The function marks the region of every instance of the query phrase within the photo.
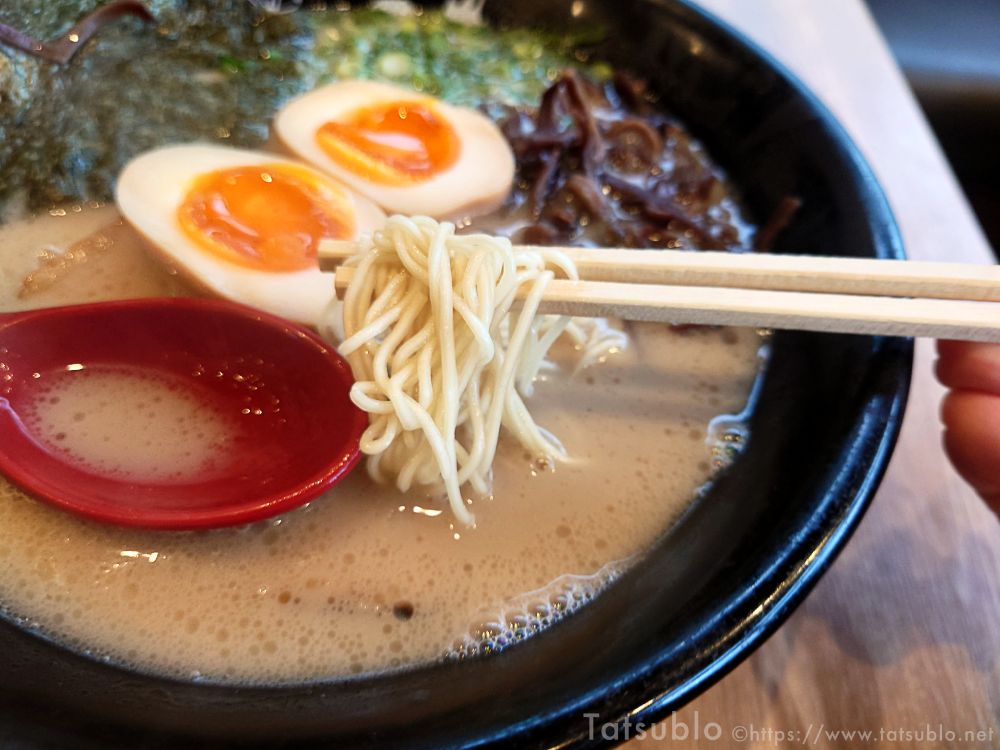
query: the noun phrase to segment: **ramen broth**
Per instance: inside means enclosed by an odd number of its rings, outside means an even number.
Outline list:
[[[271,520],[237,528],[200,532],[147,532],[92,523],[36,502],[0,479],[0,598],[9,616],[67,646],[129,668],[183,678],[247,684],[282,684],[379,671],[499,649],[553,622],[592,598],[664,533],[705,484],[739,434],[739,420],[731,420],[733,434],[708,436],[715,417],[741,412],[757,370],[761,341],[754,331],[630,324],[631,346],[578,373],[571,350],[557,347],[528,404],[537,422],[560,438],[571,458],[563,463],[538,462],[510,441],[500,440],[491,498],[468,498],[478,524],[468,529],[455,522],[444,499],[431,492],[401,493],[372,483],[362,470],[307,506]],[[151,261],[111,208],[87,208],[0,227],[0,309],[10,310],[112,298],[191,293],[178,279]],[[123,408],[150,403],[150,384],[125,377],[118,382],[94,383],[64,394],[73,403],[48,415],[74,424],[103,418],[110,388]],[[147,430],[174,429],[204,436],[193,452],[225,450],[225,440],[188,404],[173,404],[152,414]],[[116,442],[126,428],[80,433],[74,450],[131,472],[134,446]],[[160,449],[164,471],[189,471],[198,461],[167,446]]]
[[[135,372],[116,367],[85,367],[80,364],[66,371],[47,377],[21,416],[28,432],[49,448],[87,471],[128,481],[150,483],[203,479],[216,476],[229,465],[225,458],[233,449],[234,440],[240,433],[238,421],[192,390],[190,382],[143,371]]]

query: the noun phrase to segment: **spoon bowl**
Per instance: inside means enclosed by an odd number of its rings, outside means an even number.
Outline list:
[[[0,315],[0,472],[40,500],[91,519],[123,525],[165,529],[197,529],[241,524],[266,518],[308,502],[343,478],[360,460],[358,441],[368,419],[348,398],[353,379],[348,364],[316,335],[285,320],[240,305],[216,300],[155,298],[54,308]],[[77,377],[110,372],[156,380],[194,400],[206,420],[224,419],[231,433],[202,469],[173,477],[157,471],[145,477],[101,470],[77,460],[41,432],[31,419],[41,400],[51,399],[53,385]],[[154,437],[164,425],[141,422],[143,433]]]

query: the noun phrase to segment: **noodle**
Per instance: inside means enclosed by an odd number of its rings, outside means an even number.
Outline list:
[[[393,216],[349,262],[357,268],[344,297],[342,354],[348,359],[357,381],[350,392],[353,403],[368,413],[370,422],[360,441],[361,451],[368,456],[367,471],[378,482],[392,482],[403,492],[416,485],[443,485],[454,515],[467,526],[475,523],[460,489],[467,482],[477,494],[489,493],[492,466],[502,426],[532,455],[553,459],[565,459],[563,446],[535,423],[521,397],[527,395],[551,345],[566,331],[583,351],[584,365],[626,345],[624,334],[609,327],[605,321],[536,314],[545,288],[557,270],[569,278],[577,278],[575,266],[564,253],[552,249],[515,250],[508,240],[479,234],[456,235],[454,225],[424,217]],[[514,302],[520,290],[526,291],[520,306]]]

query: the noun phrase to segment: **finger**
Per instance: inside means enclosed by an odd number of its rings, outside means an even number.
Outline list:
[[[938,357],[936,365],[936,374],[941,383],[950,388],[976,391],[993,394],[1000,394],[1000,345],[953,341],[938,341]]]
[[[1000,515],[1000,396],[972,391],[955,391],[947,395],[942,406],[942,419],[945,425],[944,442],[945,450],[956,469],[991,506],[994,511]]]

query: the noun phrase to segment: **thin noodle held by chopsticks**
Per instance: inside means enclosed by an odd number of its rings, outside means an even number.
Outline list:
[[[416,486],[443,486],[454,515],[468,526],[475,522],[461,491],[466,482],[478,493],[489,492],[492,466],[502,426],[532,455],[560,460],[565,454],[559,442],[536,425],[523,401],[551,345],[568,329],[586,361],[593,361],[625,345],[624,335],[600,321],[536,315],[544,290],[557,271],[570,278],[577,278],[574,264],[561,252],[543,249],[515,252],[508,240],[484,235],[456,235],[454,225],[427,218],[394,216],[350,262],[358,268],[345,294],[343,310],[344,339],[339,348],[348,359],[357,380],[350,395],[356,405],[370,414],[370,423],[360,442],[370,475],[379,482],[393,482],[401,492]],[[523,302],[515,309],[515,301],[523,288]]]

